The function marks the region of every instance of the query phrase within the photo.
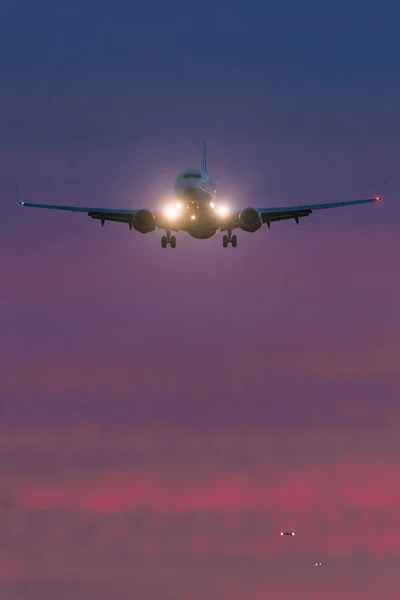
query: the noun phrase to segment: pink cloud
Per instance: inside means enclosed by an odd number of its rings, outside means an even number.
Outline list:
[[[200,589],[237,599],[246,592],[253,599],[269,593],[278,598],[292,598],[294,589],[299,600],[317,597],[374,600],[378,592],[395,590],[400,542],[394,532],[400,527],[399,443],[397,428],[365,432],[311,430],[292,432],[256,430],[219,431],[121,427],[104,429],[82,425],[69,430],[33,430],[3,429],[0,433],[0,480],[14,499],[12,509],[4,509],[0,560],[15,567],[3,571],[9,582],[24,581],[78,581],[104,586],[97,596],[102,600],[111,589],[123,594],[147,590],[149,599],[158,594],[153,581],[177,598],[200,598]],[[293,529],[298,533],[293,539],[279,536],[281,529]],[[366,589],[355,587],[362,571]],[[316,559],[323,561],[323,570],[316,572],[314,565]]]
[[[23,572],[23,567],[20,562],[5,560],[0,560],[0,582],[4,583],[8,581],[13,581],[19,578]]]
[[[297,551],[308,549],[324,551],[328,553],[366,551],[374,557],[400,551],[400,542],[393,534],[393,525],[400,522],[400,484],[397,477],[399,463],[397,458],[372,459],[358,451],[368,436],[367,432],[352,441],[343,435],[335,454],[323,461],[317,460],[316,447],[321,448],[323,438],[297,434],[296,444],[304,446],[303,457],[291,455],[283,437],[275,435],[264,443],[263,436],[247,433],[223,436],[220,441],[221,460],[213,460],[215,450],[213,441],[219,437],[198,433],[192,438],[184,433],[175,432],[175,445],[172,453],[163,457],[161,449],[170,437],[169,433],[140,432],[129,441],[123,430],[107,436],[112,442],[108,452],[108,466],[105,471],[98,463],[91,466],[86,457],[92,443],[95,448],[101,449],[101,433],[88,429],[86,442],[83,428],[68,436],[65,432],[58,439],[51,434],[38,445],[44,469],[37,480],[29,472],[25,482],[14,474],[13,490],[16,505],[30,510],[113,516],[123,520],[109,526],[108,535],[118,538],[130,514],[144,512],[161,523],[171,518],[188,517],[192,529],[189,538],[181,540],[183,547],[193,552],[208,554],[210,547],[222,552],[243,552],[251,555],[272,554],[286,550],[289,543]],[[46,471],[44,449],[64,455],[68,439],[75,448],[70,469],[62,473]],[[230,462],[230,454],[245,451],[255,458],[249,470],[235,467],[235,461]],[[150,454],[147,466],[129,466],[129,456],[134,464],[150,444],[158,444],[159,450]],[[299,533],[295,540],[280,539],[279,532],[283,529],[295,530]],[[260,531],[246,520],[250,514],[260,524]],[[280,462],[270,459],[273,447],[278,457],[283,449]],[[199,533],[193,524],[204,522],[204,529]],[[332,445],[335,437],[326,440],[325,452]],[[126,454],[128,461],[121,463],[121,452]],[[186,459],[179,455],[186,446]],[[218,525],[210,526],[214,519]]]

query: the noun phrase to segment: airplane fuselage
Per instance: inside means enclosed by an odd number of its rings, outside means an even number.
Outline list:
[[[220,220],[219,216],[214,209],[214,200],[216,193],[215,185],[209,176],[204,170],[196,168],[184,170],[177,178],[174,187],[174,194],[178,202],[182,205],[183,211],[187,216],[187,219],[181,219],[179,228],[188,232],[193,238],[200,239],[208,239],[214,236],[220,227]]]

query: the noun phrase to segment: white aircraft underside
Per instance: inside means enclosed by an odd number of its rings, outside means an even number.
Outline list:
[[[92,218],[100,220],[103,227],[106,220],[123,223],[145,235],[158,229],[166,231],[161,240],[162,247],[176,247],[176,237],[171,232],[185,231],[195,239],[209,239],[219,231],[226,232],[223,237],[223,246],[227,247],[229,243],[235,248],[237,244],[237,236],[232,234],[232,230],[239,229],[252,234],[265,224],[269,227],[275,221],[294,219],[298,225],[300,218],[307,216],[316,210],[370,203],[381,200],[381,197],[332,203],[328,203],[271,208],[256,208],[250,207],[239,210],[233,210],[217,200],[215,187],[206,170],[206,148],[204,142],[203,151],[203,168],[185,169],[176,179],[173,192],[173,197],[162,210],[138,209],[114,209],[27,203],[20,200],[17,187],[17,200],[22,206],[38,208],[86,213]]]

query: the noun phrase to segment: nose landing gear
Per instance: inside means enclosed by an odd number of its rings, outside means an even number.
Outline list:
[[[228,230],[228,235],[224,235],[223,238],[223,247],[225,248],[227,247],[230,242],[233,248],[237,247],[237,236],[235,235],[232,236],[232,230]]]
[[[162,248],[166,248],[168,244],[172,247],[170,248],[176,248],[176,237],[170,235],[170,231],[168,229],[166,232],[167,235],[166,236],[162,236],[161,241],[161,246]]]

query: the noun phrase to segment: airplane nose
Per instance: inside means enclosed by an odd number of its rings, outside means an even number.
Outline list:
[[[189,181],[187,180],[183,180],[179,182],[179,187],[183,189],[186,189],[191,187],[191,185]]]
[[[199,197],[199,189],[196,187],[191,186],[186,189],[186,197],[193,199],[195,199]]]

